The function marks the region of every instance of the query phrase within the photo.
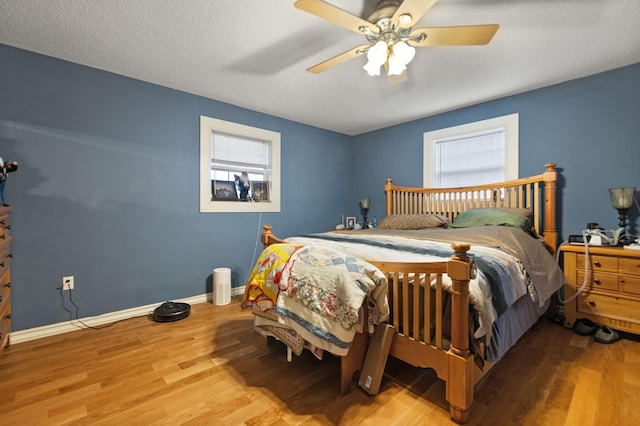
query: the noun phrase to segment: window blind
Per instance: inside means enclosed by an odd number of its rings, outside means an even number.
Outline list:
[[[434,160],[433,181],[436,187],[443,188],[478,185],[497,182],[505,180],[505,151],[506,147],[505,136],[505,128],[490,131],[434,141]]]
[[[217,164],[225,169],[235,168],[239,170],[243,168],[260,169],[264,170],[269,168],[269,142],[233,137],[227,135],[214,133],[212,143],[212,161],[215,169]]]

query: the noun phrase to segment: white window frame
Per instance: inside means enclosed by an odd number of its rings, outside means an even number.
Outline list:
[[[480,133],[485,133],[492,130],[505,128],[505,180],[514,180],[518,178],[519,138],[519,113],[512,114],[437,130],[423,133],[423,183],[424,187],[429,188],[433,187],[433,174],[435,157],[434,152],[435,142],[445,139],[453,139],[475,134]]]
[[[281,138],[280,133],[200,115],[200,213],[216,212],[226,213],[231,212],[280,212],[280,168]],[[265,141],[270,144],[271,165],[272,169],[269,201],[251,202],[237,201],[212,201],[211,196],[211,184],[212,136],[214,132],[250,139]]]

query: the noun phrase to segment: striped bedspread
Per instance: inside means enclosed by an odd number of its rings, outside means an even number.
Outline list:
[[[287,242],[300,245],[313,244],[331,248],[364,259],[380,261],[422,262],[447,260],[452,254],[451,242],[462,241],[470,243],[478,271],[477,277],[470,282],[470,302],[478,314],[479,323],[473,333],[475,338],[491,335],[492,324],[520,298],[527,295],[540,307],[562,286],[564,279],[562,271],[539,241],[516,228],[501,226],[483,226],[463,229],[430,229],[407,231],[369,229],[358,231],[338,231],[287,238]],[[450,289],[451,281],[445,276],[442,281],[446,289]]]

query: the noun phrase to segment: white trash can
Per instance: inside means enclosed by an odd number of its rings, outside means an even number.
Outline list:
[[[214,304],[219,306],[229,304],[231,300],[231,268],[217,268],[213,270],[213,293]]]

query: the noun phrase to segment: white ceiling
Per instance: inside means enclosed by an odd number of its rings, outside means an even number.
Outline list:
[[[0,43],[55,57],[322,128],[353,135],[640,62],[640,0],[439,0],[418,23],[418,27],[498,23],[500,28],[489,45],[466,47],[427,47],[417,49],[415,59],[409,65],[409,81],[390,86],[384,76],[370,78],[362,68],[367,58],[361,57],[317,75],[306,72],[306,68],[365,42],[364,37],[295,8],[291,0],[0,0]],[[376,0],[327,0],[332,4],[366,18]]]

